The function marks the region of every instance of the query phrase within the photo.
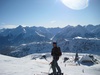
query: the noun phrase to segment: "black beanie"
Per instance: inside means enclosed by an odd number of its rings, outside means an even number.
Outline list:
[[[53,42],[53,44],[57,44],[57,42]]]

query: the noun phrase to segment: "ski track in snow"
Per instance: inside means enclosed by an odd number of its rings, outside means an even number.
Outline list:
[[[40,54],[31,54],[33,55],[29,55],[25,57],[20,58],[16,58],[2,55],[0,55],[0,75],[48,75],[44,73],[45,74],[41,73],[44,72],[48,73],[50,67],[49,63],[50,63],[51,60],[52,62],[52,58],[49,53],[48,56],[47,60],[49,61],[44,60],[46,59],[38,59],[40,58]],[[65,74],[63,75],[100,75],[100,64],[98,64],[91,66],[87,66],[83,65],[77,66],[76,65],[73,61],[73,57],[75,54],[68,53],[64,53],[60,58],[60,60],[58,62],[61,68],[63,73]],[[70,60],[64,63],[63,62],[63,58],[65,57],[69,57],[70,59]],[[31,58],[33,57],[37,57],[36,60]],[[52,71],[53,70],[50,70],[50,74]],[[42,52],[41,55],[43,55]],[[99,57],[100,59],[100,56],[98,56]]]

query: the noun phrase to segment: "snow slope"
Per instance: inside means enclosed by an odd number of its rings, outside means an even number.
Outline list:
[[[40,54],[35,54],[29,55],[25,57],[21,58],[7,57],[9,56],[0,55],[0,75],[46,75],[40,72],[48,72],[50,66],[49,64],[52,59],[52,56],[51,58],[50,53],[38,53]],[[63,53],[63,54],[58,62],[61,68],[63,73],[65,74],[63,75],[100,75],[100,64],[98,64],[91,66],[87,66],[83,65],[77,66],[76,65],[73,61],[74,55],[76,54],[72,53]],[[69,57],[70,59],[70,60],[64,63],[63,62],[63,58],[65,57]],[[44,60],[46,59],[41,59],[39,58],[43,55],[46,54],[47,58],[48,61]],[[99,60],[100,60],[100,56],[95,55]],[[81,57],[86,54],[81,54],[79,56]],[[32,59],[32,58],[36,58],[37,59]],[[49,71],[52,72],[52,70]]]

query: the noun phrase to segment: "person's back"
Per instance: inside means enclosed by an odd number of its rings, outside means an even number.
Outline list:
[[[52,50],[51,54],[53,57],[53,59],[58,60],[59,58],[62,54],[60,48],[61,47],[53,47]]]

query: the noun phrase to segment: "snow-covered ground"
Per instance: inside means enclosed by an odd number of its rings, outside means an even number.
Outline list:
[[[48,73],[50,66],[49,64],[52,60],[52,56],[51,58],[50,53],[40,53],[38,54],[34,54],[26,56],[22,58],[17,58],[1,55],[0,56],[0,75],[46,75],[41,72],[46,72]],[[63,73],[65,74],[63,75],[100,75],[100,64],[96,64],[91,66],[82,65],[82,63],[80,66],[75,64],[73,61],[75,54],[76,53],[63,53],[63,55],[61,56],[59,61],[58,62],[61,68]],[[71,59],[66,62],[64,64],[63,61],[64,57],[68,57]],[[46,54],[47,58],[47,62],[45,59],[41,59],[39,58],[43,55]],[[100,56],[96,55],[94,56],[99,60],[100,60]],[[79,54],[80,58],[84,55],[87,55],[85,54]],[[49,71],[52,72],[52,70]],[[36,59],[31,59],[34,58]]]

